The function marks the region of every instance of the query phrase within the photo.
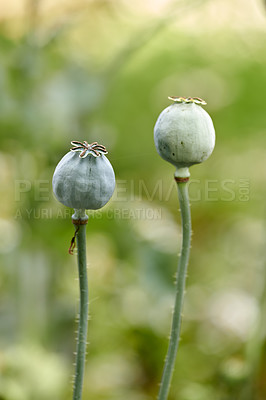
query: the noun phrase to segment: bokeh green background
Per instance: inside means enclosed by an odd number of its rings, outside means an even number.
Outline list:
[[[211,158],[202,165],[191,168],[190,188],[193,228],[193,239],[185,302],[181,342],[169,400],[262,400],[266,398],[265,315],[266,311],[265,272],[266,265],[265,206],[265,169],[266,12],[263,0],[185,0],[130,1],[122,0],[54,1],[14,0],[0,3],[0,189],[1,193],[0,228],[0,400],[63,400],[71,398],[78,292],[76,258],[67,254],[74,228],[71,223],[71,211],[60,205],[53,197],[51,186],[53,170],[60,159],[69,149],[71,140],[97,141],[107,146],[117,180],[116,191],[110,203],[99,212],[91,213],[87,231],[88,265],[90,300],[89,342],[83,400],[150,400],[156,398],[167,346],[174,295],[174,277],[181,238],[179,206],[173,180],[173,167],[158,157],[153,142],[153,127],[160,112],[170,104],[167,95],[200,96],[208,102],[206,109],[213,118],[217,136],[216,148]]]

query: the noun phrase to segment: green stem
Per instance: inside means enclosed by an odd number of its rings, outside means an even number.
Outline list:
[[[84,372],[85,360],[86,354],[87,336],[88,314],[88,285],[87,274],[86,251],[86,224],[80,225],[76,224],[78,230],[77,235],[78,263],[80,294],[79,319],[78,334],[77,340],[76,359],[76,365],[74,385],[73,396],[73,400],[82,400],[82,392]],[[72,221],[75,223],[75,220]]]
[[[167,400],[174,368],[179,341],[180,336],[181,318],[182,309],[185,287],[186,274],[189,257],[191,234],[191,221],[188,188],[187,182],[177,182],[180,207],[181,211],[182,227],[182,249],[178,265],[176,285],[176,295],[172,323],[169,345],[164,367],[158,398],[158,400]]]

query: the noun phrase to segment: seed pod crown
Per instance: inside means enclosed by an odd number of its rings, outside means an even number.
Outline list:
[[[96,142],[89,144],[87,142],[71,141],[72,147],[70,150],[61,160],[58,164],[54,173],[52,182],[54,194],[59,201],[66,206],[76,209],[90,209],[94,210],[103,207],[109,200],[114,192],[115,184],[115,175],[111,164],[105,155],[107,151],[104,145],[100,145]]]
[[[155,144],[158,154],[164,159],[172,164],[178,169],[191,167],[191,165],[200,163],[206,160],[211,154],[214,148],[215,142],[215,132],[211,117],[201,106],[207,103],[198,97],[191,98],[177,97],[168,97],[175,102],[162,111],[157,120],[154,130],[154,136]]]

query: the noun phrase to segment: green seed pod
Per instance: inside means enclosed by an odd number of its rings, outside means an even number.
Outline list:
[[[185,169],[189,177],[188,167],[194,164],[200,163],[206,160],[211,154],[215,145],[215,132],[211,117],[200,105],[206,104],[203,99],[195,98],[168,97],[176,102],[163,110],[158,119],[155,125],[154,134],[155,145],[158,153],[161,157],[175,166],[179,171]]]
[[[109,200],[114,192],[115,184],[115,175],[111,164],[105,156],[107,152],[105,147],[95,142],[91,144],[84,142],[73,141],[71,143],[74,147],[63,157],[56,167],[53,177],[52,183],[54,194],[59,201],[66,206],[76,209],[88,209],[95,210],[104,206]]]

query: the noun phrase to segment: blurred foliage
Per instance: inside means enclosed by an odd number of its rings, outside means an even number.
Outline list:
[[[71,398],[71,380],[78,300],[76,261],[67,251],[73,232],[71,212],[56,202],[52,195],[51,178],[56,164],[69,148],[71,140],[95,140],[106,145],[117,176],[117,188],[112,200],[104,209],[90,214],[88,237],[90,304],[89,344],[83,400],[148,400],[156,397],[167,347],[174,291],[173,283],[180,243],[180,229],[176,190],[172,179],[173,169],[159,158],[153,145],[153,126],[159,114],[168,104],[167,95],[200,96],[209,102],[206,108],[212,117],[217,131],[217,145],[212,157],[202,165],[191,168],[190,190],[194,231],[182,330],[182,339],[169,400],[263,400],[266,396],[265,319],[266,305],[265,278],[265,133],[264,88],[266,84],[265,18],[262,4],[258,0],[238,2],[176,1],[141,2],[111,1],[50,2],[33,0],[25,3],[24,13],[2,16],[0,28],[0,179],[1,183],[0,300],[0,400],[42,400]]]

